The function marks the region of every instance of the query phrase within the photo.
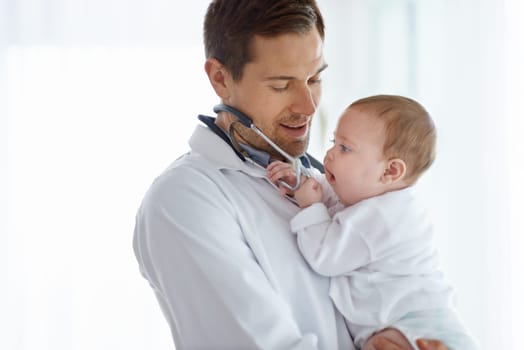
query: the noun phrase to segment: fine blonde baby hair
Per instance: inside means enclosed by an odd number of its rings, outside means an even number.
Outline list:
[[[413,99],[396,95],[376,95],[360,99],[352,103],[349,107],[359,109],[383,123],[385,138],[383,149],[384,155],[387,159],[400,158],[406,163],[407,170],[404,180],[411,185],[429,168],[434,161],[436,153],[436,130],[433,122],[429,114],[423,106]]]

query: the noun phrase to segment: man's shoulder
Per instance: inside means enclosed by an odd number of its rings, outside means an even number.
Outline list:
[[[157,176],[152,185],[163,187],[167,185],[178,185],[176,186],[190,185],[200,181],[206,178],[212,178],[220,173],[220,169],[212,164],[204,157],[194,152],[190,151],[177,159],[173,162]]]
[[[175,161],[171,164],[154,179],[147,190],[142,201],[141,208],[141,212],[157,212],[162,208],[170,208],[169,211],[173,212],[173,208],[180,208],[180,206],[197,206],[201,203],[208,202],[211,200],[220,200],[224,191],[220,182],[220,169],[215,168],[207,165],[205,159],[192,153],[188,153]],[[169,215],[176,215],[172,213]]]

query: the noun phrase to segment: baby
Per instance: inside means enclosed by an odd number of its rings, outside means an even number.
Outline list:
[[[334,136],[333,145],[324,158],[325,176],[319,173],[304,180],[294,194],[281,187],[281,192],[293,196],[302,210],[291,220],[291,229],[297,236],[298,247],[310,266],[321,275],[332,277],[329,294],[335,305],[344,316],[358,348],[373,350],[373,334],[384,329],[395,328],[401,331],[407,338],[393,339],[404,349],[416,349],[416,339],[425,338],[440,339],[452,350],[468,350],[478,348],[465,330],[453,307],[452,290],[445,282],[438,268],[437,253],[432,243],[433,233],[432,227],[423,209],[414,197],[411,187],[432,164],[435,157],[436,133],[434,125],[428,113],[419,103],[406,97],[387,95],[379,95],[361,99],[351,104],[340,117]],[[268,165],[268,178],[277,185],[280,180],[295,184],[297,180],[290,164],[276,161]]]

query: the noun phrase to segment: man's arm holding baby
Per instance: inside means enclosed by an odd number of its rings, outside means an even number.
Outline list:
[[[395,329],[390,328],[379,332],[369,338],[363,346],[362,350],[413,350],[413,348],[401,332]],[[439,340],[431,339],[417,339],[416,342],[418,350],[449,350],[447,346]]]

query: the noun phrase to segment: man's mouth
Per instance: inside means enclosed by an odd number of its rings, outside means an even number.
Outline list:
[[[307,122],[302,124],[292,125],[280,124],[283,129],[284,129],[285,133],[291,137],[296,138],[306,137],[308,130],[308,124]]]

